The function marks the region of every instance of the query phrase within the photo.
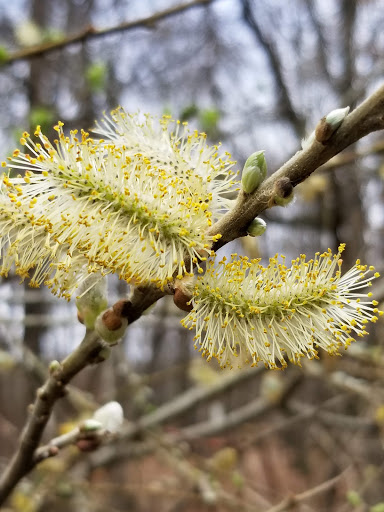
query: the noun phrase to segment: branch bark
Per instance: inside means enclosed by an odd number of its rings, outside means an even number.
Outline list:
[[[288,178],[294,187],[306,179],[318,168],[344,149],[370,133],[384,128],[384,84],[357,108],[348,115],[340,127],[325,144],[316,141],[307,149],[299,151],[286,163],[266,180],[261,185],[254,193],[250,194],[241,191],[234,207],[210,228],[209,235],[222,234],[221,238],[212,246],[215,251],[230,241],[247,234],[247,228],[254,218],[268,208],[274,205],[273,200],[275,184],[283,178]]]

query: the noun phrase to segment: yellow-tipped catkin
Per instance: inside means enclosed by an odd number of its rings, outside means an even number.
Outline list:
[[[7,163],[10,169],[23,171],[24,176],[12,177],[3,175],[0,196],[0,273],[5,276],[14,263],[18,274],[24,278],[31,276],[31,286],[47,284],[53,292],[67,298],[81,285],[89,286],[89,275],[115,273],[129,283],[153,283],[162,289],[176,276],[182,276],[193,272],[193,266],[198,265],[215,240],[206,234],[213,222],[221,216],[230,203],[225,194],[233,189],[233,164],[228,153],[220,153],[219,146],[208,146],[206,136],[166,117],[159,120],[147,116],[129,115],[119,108],[97,128],[104,140],[93,140],[87,132],[74,130],[68,136],[63,133],[63,124],[59,122],[55,127],[58,139],[53,145],[37,127],[34,140],[26,133],[22,135],[25,154],[17,150]]]
[[[353,335],[361,337],[367,334],[366,327],[367,322],[375,322],[382,313],[376,308],[377,302],[369,299],[370,295],[361,292],[378,274],[367,277],[372,268],[358,263],[342,276],[340,272],[342,245],[334,256],[330,250],[322,254],[318,253],[308,262],[303,254],[295,260],[289,268],[275,256],[266,267],[261,266],[258,260],[250,260],[234,255],[228,263],[224,258],[218,268],[211,264],[204,276],[198,279],[193,300],[194,308],[182,322],[185,327],[196,330],[196,347],[209,359],[216,357],[222,367],[236,365],[236,360],[247,360],[252,365],[262,362],[270,369],[284,368],[288,361],[299,365],[302,357],[315,358],[320,347],[332,355],[339,354],[340,349],[347,348],[354,340]]]

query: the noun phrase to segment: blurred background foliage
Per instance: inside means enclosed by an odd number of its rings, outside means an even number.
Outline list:
[[[45,463],[18,487],[6,509],[17,511],[115,511],[288,510],[287,496],[297,496],[297,511],[384,511],[383,477],[384,381],[383,324],[372,325],[370,338],[353,346],[342,359],[321,355],[319,361],[306,362],[302,371],[292,367],[282,373],[234,371],[228,375],[197,357],[190,335],[179,326],[180,314],[167,299],[163,299],[134,325],[106,363],[83,373],[57,409],[47,432],[47,439],[66,429],[67,422],[76,422],[100,403],[114,399],[122,402],[129,423],[143,418],[146,426],[137,435],[87,456],[70,449]],[[57,119],[63,120],[66,129],[91,128],[96,118],[120,104],[131,112],[169,113],[206,132],[211,143],[222,142],[241,167],[249,154],[264,148],[270,173],[299,149],[301,137],[311,132],[319,119],[334,108],[357,105],[383,81],[384,73],[384,4],[379,0],[210,0],[156,22],[97,37],[85,37],[81,42],[25,59],[10,61],[14,55],[87,31],[102,29],[143,18],[180,3],[167,0],[0,0],[0,149],[3,160],[17,146],[21,131],[40,125],[49,136]],[[383,135],[379,133],[357,143],[297,187],[295,204],[265,212],[268,229],[261,239],[241,239],[224,250],[267,259],[278,251],[289,258],[348,243],[344,259],[346,269],[357,257],[384,270]],[[83,327],[76,323],[75,306],[55,299],[45,290],[31,290],[12,275],[0,284],[0,468],[13,451],[36,387],[45,378],[47,361],[66,355],[81,339]],[[110,279],[110,302],[127,293],[127,284]],[[177,415],[167,413],[179,399],[189,404]],[[374,290],[379,301],[384,298],[384,286],[379,283]],[[200,399],[187,402],[198,389]],[[328,480],[324,489],[315,487]]]

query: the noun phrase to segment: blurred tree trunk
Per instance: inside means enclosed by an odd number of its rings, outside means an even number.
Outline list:
[[[30,74],[28,84],[28,92],[29,110],[32,112],[41,107],[51,109],[49,93],[50,86],[49,79],[49,67],[46,56],[41,57],[30,61]],[[31,349],[34,353],[39,354],[41,350],[41,341],[46,328],[43,323],[37,323],[29,326],[27,321],[25,328],[24,335],[24,342],[27,347]],[[40,288],[34,296],[33,300],[25,299],[25,318],[46,314],[50,311],[48,304],[44,299],[44,289]],[[49,7],[49,0],[33,0],[31,7],[31,20],[40,27],[45,27],[48,21]],[[31,133],[36,127],[31,125],[30,129]],[[25,283],[25,289],[28,290],[28,283]]]

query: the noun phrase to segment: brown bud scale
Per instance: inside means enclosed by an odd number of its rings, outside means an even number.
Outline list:
[[[191,301],[191,296],[186,295],[180,288],[175,289],[174,298],[174,304],[180,309],[184,311],[188,312],[192,311],[193,307],[189,302]]]
[[[328,124],[325,117],[323,117],[317,125],[315,129],[315,136],[317,141],[321,143],[323,143],[329,140],[335,130],[332,127],[329,123]]]
[[[121,316],[121,315],[115,313],[114,309],[110,309],[106,311],[105,312],[102,317],[102,320],[105,326],[108,330],[113,331],[120,329],[122,325]]]

